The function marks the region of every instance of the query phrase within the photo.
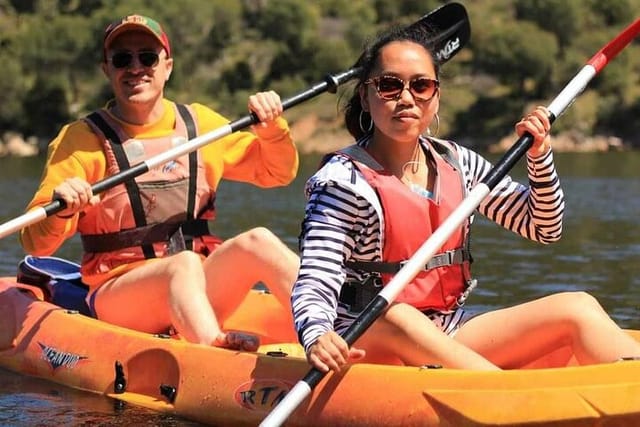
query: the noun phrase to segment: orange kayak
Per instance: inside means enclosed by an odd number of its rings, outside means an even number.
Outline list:
[[[261,336],[263,344],[258,352],[241,352],[193,344],[177,339],[146,334],[114,326],[43,301],[39,289],[17,284],[13,278],[0,279],[0,366],[22,374],[42,378],[71,387],[108,396],[126,402],[213,425],[257,425],[309,369],[285,311],[270,294],[252,291],[232,318],[224,325],[226,329],[250,331]],[[640,425],[640,361],[627,361],[591,366],[557,366],[560,359],[556,351],[526,369],[492,372],[423,368],[375,364],[354,364],[339,374],[328,374],[286,423],[292,426],[372,426],[409,425],[432,426],[527,425],[553,424],[565,426]],[[640,330],[628,332],[640,340]]]

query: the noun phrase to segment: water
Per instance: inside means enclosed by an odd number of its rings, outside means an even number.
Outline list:
[[[29,379],[0,369],[0,426],[58,426],[62,425],[96,427],[124,426],[195,427],[199,424],[168,415],[137,407],[123,406],[114,400],[64,387],[56,386],[44,381]]]
[[[482,311],[519,303],[554,292],[566,290],[585,290],[595,295],[618,324],[626,328],[640,329],[640,262],[640,229],[637,221],[640,204],[640,152],[616,153],[558,154],[556,160],[567,202],[564,235],[560,242],[546,247],[527,241],[479,217],[474,225],[472,237],[475,276],[479,279],[479,287],[472,295],[468,303],[470,309]],[[159,426],[198,425],[178,418],[128,406],[121,408],[105,397],[84,393],[0,370],[0,425],[13,426],[84,425]],[[303,182],[312,172],[318,163],[318,156],[303,157],[299,178],[287,188],[263,190],[236,183],[223,183],[219,197],[219,218],[215,226],[216,232],[223,237],[228,237],[248,228],[261,225],[268,227],[295,250],[304,203],[302,191]],[[4,222],[20,215],[36,188],[44,159],[0,159],[0,220]],[[0,276],[14,275],[16,266],[23,254],[13,235],[0,240]],[[71,240],[56,255],[75,260],[79,257],[78,240]],[[518,163],[512,176],[522,180],[524,167]]]

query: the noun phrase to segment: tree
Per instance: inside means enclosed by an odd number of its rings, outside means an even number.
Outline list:
[[[24,74],[20,62],[15,60],[15,56],[5,48],[0,51],[0,61],[3,65],[3,75],[0,81],[0,92],[2,99],[0,103],[0,129],[22,130],[26,125],[22,107],[22,99],[26,90],[26,86],[23,77]]]
[[[310,66],[305,70],[304,75],[307,81],[318,80],[325,75],[343,71],[352,66],[355,61],[355,55],[350,48],[344,39],[335,38],[330,40],[324,41],[319,39],[315,40],[312,46],[313,55],[310,58]]]
[[[10,8],[10,6],[4,6],[0,11],[0,63],[3,64],[3,74],[0,80],[0,92],[2,100],[0,103],[0,129],[8,129],[17,130],[21,129],[23,125],[22,103],[21,101],[26,89],[26,82],[24,78],[24,71],[19,55],[19,50],[16,44],[17,28],[18,17]]]
[[[572,38],[583,28],[584,16],[587,10],[582,0],[517,0],[515,4],[516,10],[516,19],[530,21],[536,24],[541,28],[546,30],[552,33],[556,36],[560,50],[564,51],[571,42]]]
[[[0,126],[4,129],[42,133],[60,126],[67,116],[76,118],[100,106],[113,95],[98,66],[102,58],[102,32],[108,23],[125,14],[138,13],[151,16],[163,24],[173,44],[174,68],[165,96],[180,102],[201,102],[230,115],[246,113],[246,96],[258,90],[273,89],[285,96],[323,78],[324,74],[342,71],[353,64],[365,43],[389,26],[410,22],[447,2],[436,0],[319,0],[313,3],[302,0],[183,0],[175,3],[145,0],[0,0],[0,59],[3,65],[3,78],[0,82]],[[584,64],[585,60],[640,13],[640,2],[633,0],[486,0],[464,2],[472,24],[471,44],[443,68],[443,96],[441,115],[447,134],[467,137],[495,136],[510,127],[529,100],[550,99]],[[591,92],[571,113],[576,118],[562,124],[569,129],[575,123],[582,127],[615,134],[621,130],[628,136],[634,133],[640,94],[640,59],[637,40],[588,85]],[[325,105],[313,105],[317,111],[333,110],[335,99],[328,97]],[[44,115],[49,123],[41,123]]]
[[[32,89],[26,94],[24,102],[24,111],[26,118],[30,124],[30,133],[34,135],[46,138],[56,134],[60,127],[71,119],[64,85],[57,81],[40,77],[36,82]]]
[[[281,42],[287,46],[292,55],[297,55],[302,53],[308,42],[318,30],[319,16],[319,11],[312,3],[302,2],[294,0],[270,0],[260,13],[260,18],[257,24],[257,28],[261,33],[263,38],[275,40]]]
[[[514,85],[515,95],[525,96],[529,93],[537,95],[539,91],[538,84],[547,81],[552,70],[557,55],[558,47],[554,36],[542,30],[534,24],[527,22],[518,23],[506,22],[503,26],[496,28],[490,28],[480,35],[474,44],[474,64],[477,70],[487,73],[496,77],[502,82]],[[527,83],[530,79],[533,83],[533,88],[527,89]]]
[[[253,75],[250,65],[245,61],[240,61],[232,68],[222,73],[222,78],[221,78],[229,92],[234,92],[238,90],[248,90],[253,88],[255,84],[253,80]]]
[[[638,12],[640,12],[640,5],[636,3],[635,10],[634,8],[629,0],[609,0],[605,1],[599,0],[590,0],[586,2],[592,12],[589,16],[598,18],[597,22],[591,22],[592,25],[614,26],[628,22],[630,17],[637,16]]]

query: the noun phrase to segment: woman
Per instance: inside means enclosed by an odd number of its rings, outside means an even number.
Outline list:
[[[440,364],[444,367],[489,370],[527,366],[555,348],[564,347],[582,364],[612,361],[624,356],[640,355],[640,345],[620,330],[591,296],[580,292],[556,294],[510,308],[485,313],[469,319],[461,306],[475,284],[470,274],[471,257],[468,246],[468,234],[472,219],[455,231],[444,246],[351,349],[340,336],[369,301],[466,196],[467,192],[486,175],[491,165],[478,154],[456,144],[428,136],[431,124],[437,129],[440,97],[439,68],[425,42],[427,35],[423,31],[402,29],[384,34],[365,51],[360,62],[361,74],[345,113],[347,127],[357,143],[328,157],[320,170],[306,184],[308,200],[300,241],[301,265],[291,298],[295,324],[309,362],[320,371],[339,370],[352,358],[371,362],[392,360],[409,365]],[[494,222],[529,239],[548,245],[561,237],[564,203],[551,152],[548,112],[539,106],[514,126],[518,135],[529,132],[535,139],[527,154],[528,187],[505,178],[479,206],[478,211]]]
[[[256,113],[261,123],[253,127],[254,133],[237,132],[158,168],[98,196],[93,194],[90,185],[196,136],[224,126],[228,120],[201,104],[179,105],[164,98],[164,87],[172,71],[173,60],[168,37],[156,20],[132,14],[108,26],[103,36],[103,71],[111,85],[115,97],[105,107],[63,128],[50,145],[47,163],[40,186],[28,208],[45,205],[53,198],[63,200],[67,207],[57,214],[22,230],[21,241],[27,253],[50,256],[68,238],[79,231],[84,249],[81,269],[83,280],[90,288],[88,303],[95,315],[102,320],[149,333],[164,332],[172,328],[188,341],[243,350],[256,350],[258,345],[257,337],[237,332],[221,330],[220,325],[236,308],[250,288],[260,281],[268,286],[289,313],[290,291],[298,264],[297,256],[265,228],[253,229],[223,242],[209,234],[208,221],[215,217],[214,200],[221,178],[252,183],[262,187],[285,185],[292,181],[298,169],[298,156],[282,114],[280,98],[273,92],[263,92],[249,97],[249,109]]]

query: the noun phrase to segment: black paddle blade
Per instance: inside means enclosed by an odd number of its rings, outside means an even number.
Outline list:
[[[435,55],[438,62],[442,65],[454,56],[468,43],[471,31],[469,18],[466,9],[462,4],[453,2],[444,5],[430,12],[422,17],[417,21],[407,26],[407,29],[418,29],[423,30],[431,35],[427,41],[428,47]],[[363,52],[356,62],[353,68],[359,67],[362,62],[365,52]]]
[[[410,25],[408,28],[423,27],[430,31],[433,35],[429,41],[430,47],[434,53],[438,61],[443,64],[449,60],[459,52],[469,42],[471,31],[469,18],[465,8],[462,4],[453,2],[444,5],[436,9],[424,16],[418,21]]]

